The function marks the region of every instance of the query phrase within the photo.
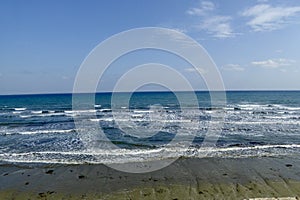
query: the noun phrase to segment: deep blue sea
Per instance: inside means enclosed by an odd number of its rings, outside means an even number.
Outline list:
[[[182,112],[182,107],[172,92],[139,92],[132,95],[128,106],[120,106],[113,110],[111,104],[111,93],[97,93],[95,99],[95,104],[92,109],[84,110],[72,110],[72,94],[11,95],[7,96],[0,96],[0,162],[49,163],[112,163],[136,161],[145,161],[149,159],[161,159],[180,156],[193,157],[246,157],[300,155],[300,91],[233,91],[226,93],[227,99],[226,105],[222,107],[211,107],[209,92],[196,92],[199,107],[190,106],[187,102],[185,112]],[[76,129],[73,118],[79,116],[82,122],[94,123],[104,132],[107,138],[117,148],[111,149],[104,148],[107,141],[99,139],[93,143],[94,149],[89,148]],[[222,122],[212,121],[212,116],[216,111],[225,113],[222,129],[216,135],[217,140],[210,146],[204,147],[202,144],[206,136],[208,129],[213,129],[214,125]],[[185,137],[192,136],[193,140],[188,146],[184,143]],[[126,94],[120,93],[116,97],[121,99]],[[86,132],[86,137],[90,136],[88,126]],[[181,95],[188,97],[188,93],[182,92]],[[173,140],[173,146],[167,146]],[[178,133],[181,137],[175,138]]]

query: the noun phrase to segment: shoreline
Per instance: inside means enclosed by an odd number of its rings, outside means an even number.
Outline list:
[[[78,165],[50,164],[42,164],[33,166],[6,164],[0,165],[0,199],[116,199],[184,199],[188,198],[195,199],[240,199],[282,197],[300,197],[300,158],[296,157],[256,157],[254,158],[180,158],[169,166],[157,171],[141,174],[134,174],[117,171],[102,164],[86,164]]]

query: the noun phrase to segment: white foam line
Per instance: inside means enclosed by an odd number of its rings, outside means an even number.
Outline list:
[[[250,198],[247,200],[296,200],[299,198],[293,197],[279,197],[273,198],[275,197],[271,197],[269,198]],[[245,198],[244,200],[246,200]]]
[[[31,111],[32,114],[42,114],[43,111]]]
[[[33,160],[25,160],[9,159],[1,159],[4,161],[12,163],[39,163],[50,164],[48,163],[55,164],[75,164],[73,165],[79,164],[83,164],[87,162],[81,162],[69,161],[53,160],[39,160],[41,159]],[[89,162],[87,163],[95,164],[99,164],[99,162]]]
[[[167,148],[163,148],[147,150],[134,150],[136,151],[125,149],[114,149],[117,151],[115,152],[112,150],[101,150],[101,152],[68,152],[46,151],[38,152],[16,153],[10,153],[4,154],[7,156],[22,156],[38,154],[51,154],[72,155],[89,155],[93,156],[102,155],[112,155],[113,153],[121,155],[127,154],[134,155],[158,153],[162,151],[173,152],[177,152],[189,150],[193,150],[186,148],[182,147],[181,149]],[[202,148],[198,149],[199,151],[208,152],[224,152],[228,151],[245,150],[267,149],[270,148],[300,148],[300,145],[294,144],[290,144],[292,145],[267,145],[248,147],[236,147],[214,148]]]
[[[114,121],[114,118],[101,118],[99,119],[89,119],[90,121],[95,122],[103,121],[107,121],[111,122]],[[119,120],[117,121],[122,121],[120,120]]]
[[[58,133],[68,133],[76,131],[73,129],[67,129],[65,130],[44,130],[30,131],[18,132],[10,133],[6,133],[7,135],[16,134],[25,135],[40,134]]]
[[[106,163],[106,164],[113,163],[123,163],[130,162],[149,161],[155,159],[166,159],[174,157],[178,157],[178,153],[182,153],[186,152],[187,148],[177,149],[173,149],[159,148],[161,149],[156,149],[140,151],[140,150],[135,151],[124,149],[116,149],[118,154],[117,154],[110,150],[106,150],[101,152],[58,152],[52,151],[38,152],[16,153],[11,154],[7,153],[0,155],[2,161],[12,162],[19,163],[46,163],[69,164],[80,164],[89,163],[93,164]],[[101,161],[97,161],[85,160],[75,161],[72,158],[67,160],[55,159],[44,159],[36,157],[30,159],[30,157],[26,160],[26,156],[38,156],[39,154],[42,155],[52,154],[71,155],[86,155],[93,156],[102,155],[107,156],[122,155],[122,157],[117,160],[106,159],[106,157],[102,158],[101,157]],[[229,148],[209,149],[208,148],[199,150],[206,151],[206,153],[215,152],[229,151],[245,149],[263,149],[277,147],[296,148],[300,148],[300,145],[264,145],[266,146],[246,147],[233,147]],[[163,157],[158,158],[156,154],[160,152],[166,152],[168,156],[161,158]],[[130,160],[126,158],[126,154],[131,155]],[[22,158],[12,158],[20,156]],[[193,153],[192,157],[196,156]],[[125,157],[126,159],[121,159]],[[239,157],[244,157],[243,155]],[[147,157],[143,156],[147,155]]]
[[[258,125],[263,124],[288,124],[299,125],[300,123],[300,121],[237,121],[233,122],[235,121],[229,121],[231,122],[227,122],[227,124],[239,124],[243,125],[250,124],[260,124]]]
[[[150,119],[146,119],[139,115],[135,116],[136,115],[131,115],[132,118],[128,119],[120,118],[104,118],[94,119],[90,119],[88,120],[95,122],[104,121],[113,122],[111,121],[124,122],[130,121],[139,122],[149,122],[153,121]],[[180,120],[159,120],[159,122],[164,123],[190,123],[194,121],[187,119],[188,120],[181,119],[183,120],[178,119]],[[213,123],[212,121],[211,123]]]
[[[30,115],[20,115],[21,118],[29,118],[33,116]]]
[[[212,152],[224,152],[228,151],[245,150],[252,150],[261,149],[278,148],[300,148],[300,145],[294,144],[290,144],[292,145],[265,145],[249,147],[230,147],[214,149],[210,149],[209,151]],[[198,150],[202,151],[200,150],[204,151],[206,151],[208,150],[202,150],[201,148]]]
[[[8,153],[4,155],[8,156],[6,155],[13,156],[22,156],[40,154],[40,155],[47,154],[51,154],[70,155],[88,155],[92,156],[103,155],[110,155],[112,154],[112,150],[104,150],[101,152],[62,152],[50,151],[36,152],[18,153]],[[157,153],[161,151],[164,151],[164,149],[160,149],[144,150],[143,151],[139,150],[135,151],[124,149],[115,149],[118,151],[114,153],[116,153],[120,155],[124,155],[126,153],[132,155],[136,155],[153,153]]]
[[[132,114],[131,117],[136,118],[143,118],[145,116],[142,114]]]
[[[60,113],[56,113],[48,111],[50,112],[48,113],[42,113],[41,111],[39,114],[37,110],[36,113],[31,113],[34,115],[20,115],[21,118],[25,118],[38,117],[44,117],[59,116],[68,116],[68,114]]]
[[[134,110],[133,113],[152,113],[155,111],[151,110]]]
[[[92,109],[90,110],[66,110],[63,112],[69,114],[80,113],[93,113],[97,111],[98,110]]]
[[[109,109],[101,109],[98,111],[103,112],[109,112],[113,110]]]
[[[27,109],[28,108],[24,108],[20,107],[22,108],[14,108],[15,111],[23,111]]]
[[[67,161],[53,159],[53,160],[38,159],[34,160],[30,160],[22,159],[24,160],[14,159],[2,159],[2,161],[4,161],[12,163],[33,163],[40,164],[42,163],[47,164],[51,163],[52,164],[66,164],[70,165],[87,164],[122,164],[127,163],[147,161],[151,161],[151,159],[146,160],[142,159],[126,160],[119,160],[115,162],[111,161],[112,160],[107,160],[103,162],[97,161],[77,161],[65,160]]]

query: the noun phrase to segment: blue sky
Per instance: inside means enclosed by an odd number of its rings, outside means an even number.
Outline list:
[[[0,5],[0,94],[41,93],[50,93],[71,92],[76,73],[82,62],[91,50],[102,41],[115,34],[129,29],[143,27],[162,27],[175,29],[188,35],[200,43],[208,52],[216,64],[222,75],[226,89],[233,90],[300,90],[300,1],[296,0],[269,1],[265,0],[241,1],[237,0],[199,1],[166,0],[160,1],[133,0],[121,1],[114,0],[90,1],[77,0],[47,1],[29,0],[25,1],[3,0]],[[130,66],[137,63],[170,60],[171,55],[160,55],[156,52],[147,51],[133,56],[129,55],[127,59],[115,63],[103,79],[104,84],[99,86],[99,91],[111,90],[115,81],[120,76],[122,65]],[[181,72],[192,81],[196,89],[204,89],[203,82],[195,75],[193,70],[189,66],[175,58],[168,64],[180,66]],[[139,62],[135,61],[139,58]]]

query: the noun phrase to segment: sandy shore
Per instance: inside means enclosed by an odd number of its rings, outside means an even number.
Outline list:
[[[44,165],[35,166],[29,165],[0,165],[0,199],[56,199],[157,199],[240,199],[282,197],[300,197],[300,159],[296,157],[269,158],[264,157],[262,158],[226,158],[180,159],[171,165],[161,170],[149,173],[141,174],[133,174],[120,172],[103,165]]]

